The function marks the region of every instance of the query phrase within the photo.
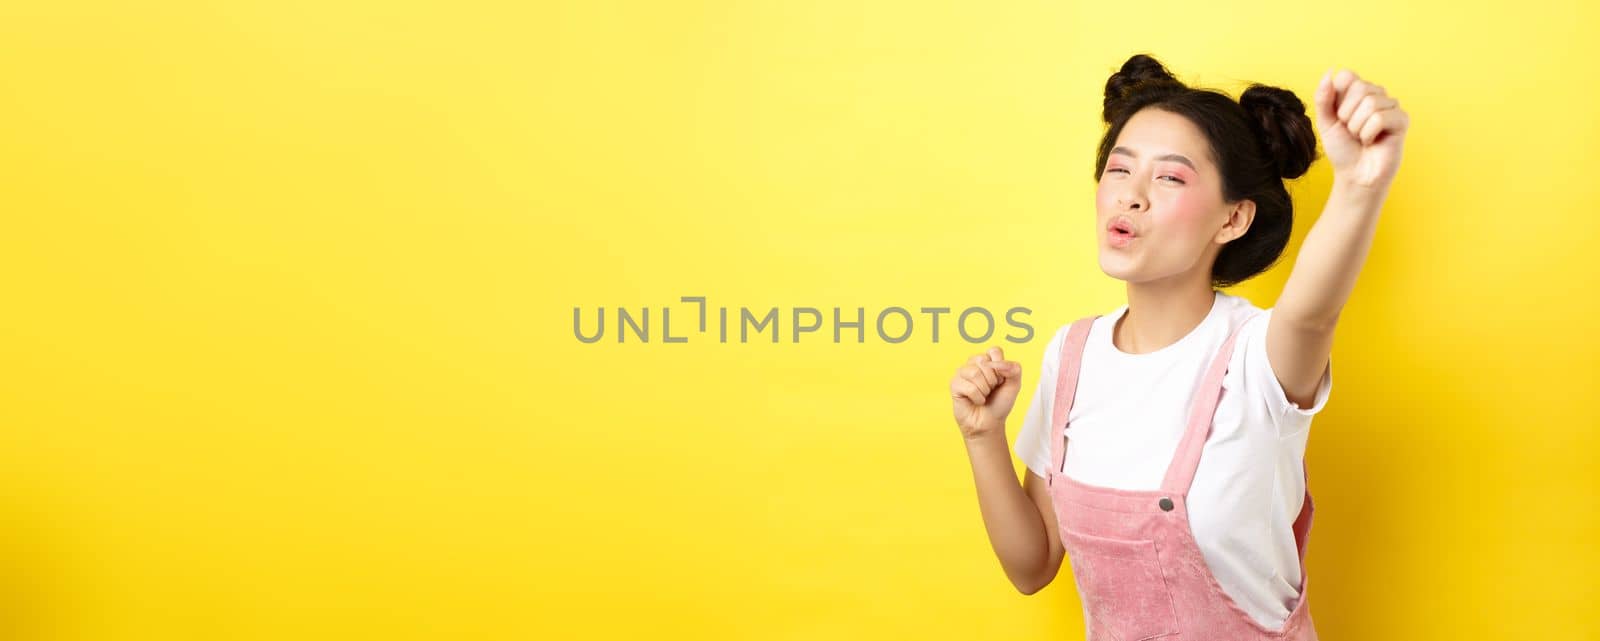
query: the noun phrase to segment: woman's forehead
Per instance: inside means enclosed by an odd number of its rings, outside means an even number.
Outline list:
[[[1207,151],[1208,145],[1199,130],[1184,117],[1157,109],[1146,109],[1134,115],[1124,126],[1117,139],[1115,153],[1143,160],[1175,155],[1189,159],[1197,168],[1209,162]]]

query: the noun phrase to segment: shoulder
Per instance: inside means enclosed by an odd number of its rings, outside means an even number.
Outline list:
[[[1051,338],[1046,345],[1042,358],[1042,366],[1041,371],[1052,373],[1058,368],[1059,356],[1073,322],[1068,322],[1060,325],[1054,332]]]
[[[1055,330],[1051,338],[1047,343],[1042,356],[1041,371],[1042,376],[1053,377],[1059,369],[1062,352],[1068,335],[1075,324],[1082,321],[1091,323],[1091,331],[1103,324],[1108,314],[1090,314],[1059,325]]]
[[[1212,338],[1219,347],[1231,333],[1235,335],[1230,361],[1230,376],[1241,374],[1243,370],[1253,370],[1263,356],[1267,324],[1270,319],[1271,309],[1262,309],[1246,298],[1224,293],[1222,320]]]
[[[1285,434],[1294,433],[1308,424],[1311,416],[1320,411],[1327,401],[1331,388],[1331,367],[1325,371],[1311,407],[1302,408],[1290,402],[1276,374],[1275,364],[1271,362],[1266,340],[1267,329],[1275,308],[1262,309],[1245,301],[1230,315],[1239,330],[1231,359],[1230,376],[1238,376],[1252,395],[1264,400],[1273,421],[1279,424],[1281,432]],[[1239,369],[1238,375],[1233,373],[1232,369]]]
[[[1219,344],[1235,331],[1239,335],[1234,341],[1234,357],[1236,361],[1242,354],[1245,345],[1266,343],[1267,323],[1272,317],[1272,309],[1263,309],[1245,297],[1232,294],[1222,293],[1222,311],[1215,336]]]
[[[1059,357],[1063,343],[1072,323],[1064,323],[1057,328],[1047,343],[1040,358],[1039,373],[1041,386],[1052,385],[1059,369]]]
[[[1272,309],[1263,309],[1244,297],[1221,292],[1222,317],[1228,332],[1238,331],[1240,341],[1253,334],[1263,334]]]

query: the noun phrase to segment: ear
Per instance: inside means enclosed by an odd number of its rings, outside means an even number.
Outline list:
[[[1252,223],[1255,212],[1255,204],[1253,200],[1243,199],[1231,207],[1227,212],[1227,218],[1214,237],[1214,241],[1219,244],[1224,244],[1244,235]]]

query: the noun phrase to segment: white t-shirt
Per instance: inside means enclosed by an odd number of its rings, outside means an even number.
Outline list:
[[[1137,490],[1158,490],[1185,429],[1194,388],[1232,330],[1256,312],[1240,332],[1222,385],[1231,392],[1222,395],[1188,496],[1191,526],[1205,560],[1226,593],[1264,627],[1282,626],[1299,595],[1299,558],[1292,527],[1302,507],[1305,487],[1302,465],[1312,416],[1324,407],[1331,389],[1331,361],[1324,371],[1311,409],[1303,409],[1288,400],[1268,361],[1264,335],[1272,309],[1262,311],[1246,299],[1216,290],[1210,314],[1190,333],[1164,349],[1132,355],[1113,346],[1113,326],[1127,310],[1126,305],[1095,320],[1088,335],[1066,436],[1070,439],[1063,474],[1091,485]],[[1050,428],[1060,351],[1070,323],[1058,329],[1045,351],[1038,384],[1015,445],[1015,452],[1032,472],[1043,478],[1050,464]]]

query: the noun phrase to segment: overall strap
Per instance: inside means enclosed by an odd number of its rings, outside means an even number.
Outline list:
[[[1050,447],[1052,462],[1046,480],[1052,485],[1055,476],[1062,472],[1066,447],[1064,432],[1075,395],[1082,357],[1092,323],[1099,315],[1080,318],[1071,325],[1061,346],[1060,359],[1052,405]]]
[[[1219,402],[1224,377],[1239,334],[1250,318],[1232,330],[1204,375],[1199,382],[1193,395],[1187,427],[1167,471],[1162,487],[1164,491],[1177,494],[1186,494],[1191,486],[1200,458],[1203,447],[1209,435],[1215,410]]]

